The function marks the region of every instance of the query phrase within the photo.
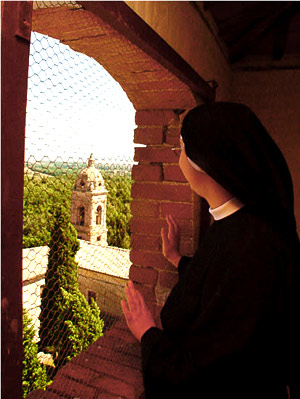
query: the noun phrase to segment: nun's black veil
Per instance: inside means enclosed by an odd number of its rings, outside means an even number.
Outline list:
[[[296,231],[296,224],[294,214],[294,203],[292,179],[285,160],[281,152],[261,123],[251,110],[243,104],[219,102],[211,104],[200,105],[189,112],[183,121],[181,133],[185,146],[187,156],[223,187],[241,201],[266,218],[272,223],[285,230]]]
[[[287,269],[284,305],[286,312],[284,317],[286,329],[285,340],[289,348],[288,352],[295,355],[293,363],[299,361],[299,345],[296,330],[299,331],[299,290],[300,248],[294,213],[293,185],[290,173],[283,155],[264,127],[252,111],[244,105],[236,103],[219,102],[201,105],[189,111],[183,121],[181,133],[185,146],[185,150],[188,157],[224,188],[246,205],[251,211],[263,218],[275,228],[280,231],[291,253],[291,258]],[[290,363],[291,369],[295,372],[294,367]],[[296,377],[292,377],[295,383]]]

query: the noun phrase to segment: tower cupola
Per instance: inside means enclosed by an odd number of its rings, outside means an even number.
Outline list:
[[[98,244],[103,246],[107,245],[106,211],[107,201],[107,191],[105,187],[104,180],[99,169],[95,168],[95,161],[92,153],[88,161],[88,166],[81,171],[78,175],[72,195],[71,221],[78,233],[78,238],[89,242],[93,244]]]

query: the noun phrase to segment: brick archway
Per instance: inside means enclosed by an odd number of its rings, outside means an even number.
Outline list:
[[[165,223],[165,214],[170,213],[175,215],[182,229],[181,252],[187,255],[192,254],[198,241],[199,227],[200,201],[191,191],[178,166],[178,159],[170,147],[178,145],[179,133],[178,110],[190,108],[201,102],[214,100],[214,93],[206,83],[123,2],[86,2],[81,2],[83,8],[65,6],[53,8],[34,9],[33,14],[32,30],[51,36],[70,46],[74,50],[92,57],[102,65],[122,87],[136,109],[136,123],[139,127],[135,130],[134,143],[147,145],[135,150],[135,161],[139,163],[133,167],[132,175],[134,182],[132,189],[131,256],[132,265],[129,277],[138,284],[158,314],[170,290],[176,281],[176,274],[172,267],[162,256],[160,232]]]

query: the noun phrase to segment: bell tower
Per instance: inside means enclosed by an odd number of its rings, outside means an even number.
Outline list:
[[[107,246],[106,210],[107,202],[107,191],[105,187],[103,178],[99,170],[95,167],[95,163],[92,153],[88,161],[88,167],[82,170],[78,175],[75,186],[72,193],[71,221],[78,233],[78,238],[83,240],[88,241],[92,244],[97,244],[103,246]]]

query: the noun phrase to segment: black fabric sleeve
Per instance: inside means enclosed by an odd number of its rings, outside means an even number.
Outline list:
[[[191,260],[192,259],[191,257],[183,256],[182,256],[179,262],[178,266],[178,270],[179,278],[180,276],[181,278],[185,271],[187,266]]]
[[[201,311],[190,325],[186,326],[183,334],[179,337],[173,338],[167,335],[164,331],[157,328],[150,328],[141,339],[143,373],[146,387],[149,383],[154,386],[157,382],[174,386],[184,384],[188,381],[191,375],[207,375],[207,373],[217,374],[213,365],[223,363],[222,369],[226,372],[235,372],[244,367],[242,362],[233,359],[232,353],[238,353],[250,342],[265,318],[272,304],[274,289],[275,262],[268,250],[253,252],[245,258],[242,254],[222,261],[228,262],[228,272],[223,282],[217,287],[214,295],[205,308]],[[268,344],[268,337],[261,347]],[[186,264],[186,260],[182,260],[182,267]],[[257,358],[257,369],[261,362]]]

